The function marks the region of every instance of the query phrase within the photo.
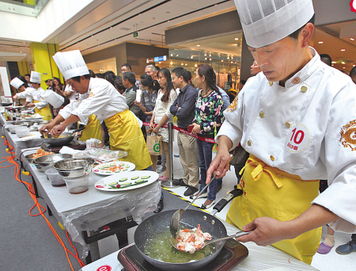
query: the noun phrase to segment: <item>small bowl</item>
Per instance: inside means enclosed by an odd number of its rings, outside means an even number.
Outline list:
[[[33,161],[37,168],[40,172],[44,172],[47,169],[53,166],[55,162],[57,162],[66,159],[72,158],[72,155],[70,154],[51,154],[47,155],[40,157],[37,158]]]
[[[45,171],[45,173],[48,179],[51,183],[51,185],[55,187],[64,186],[65,184],[65,182],[63,176],[60,175],[57,170],[51,167]]]
[[[67,159],[54,163],[54,168],[58,171],[61,176],[68,178],[76,178],[84,176],[90,173],[93,165],[95,161],[91,158],[73,158],[71,159]]]

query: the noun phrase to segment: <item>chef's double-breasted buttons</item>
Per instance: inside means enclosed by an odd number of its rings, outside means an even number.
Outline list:
[[[308,88],[307,86],[301,86],[300,91],[303,93],[307,92]]]
[[[248,146],[252,146],[252,141],[250,140],[248,140],[247,143]]]
[[[271,161],[275,161],[276,160],[275,156],[271,155],[270,154],[270,159]]]
[[[260,118],[264,118],[265,117],[265,113],[262,111],[260,111],[259,114]]]
[[[291,128],[292,125],[291,122],[285,122],[284,125],[286,128]]]

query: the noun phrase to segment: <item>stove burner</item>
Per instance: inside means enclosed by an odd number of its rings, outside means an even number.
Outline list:
[[[213,261],[209,263],[209,270],[214,271],[226,271],[230,270],[245,258],[248,254],[248,250],[245,246],[238,242],[233,240],[228,240],[223,248],[217,257]],[[120,250],[117,257],[123,267],[122,271],[157,271],[158,269],[146,261],[144,259],[140,254],[134,244],[131,244]],[[204,270],[208,270],[205,267]]]

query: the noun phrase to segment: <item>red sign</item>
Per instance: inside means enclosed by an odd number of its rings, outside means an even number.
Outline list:
[[[104,266],[100,266],[96,271],[111,271],[112,269],[112,267],[108,265],[102,265]]]
[[[351,0],[350,3],[350,7],[352,12],[356,12],[356,0]]]

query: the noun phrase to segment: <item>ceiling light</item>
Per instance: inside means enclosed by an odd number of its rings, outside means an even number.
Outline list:
[[[171,57],[173,57],[173,54],[170,54]]]
[[[345,52],[346,50],[347,49],[344,48],[340,49],[340,51]]]
[[[185,66],[189,65],[187,64],[186,62]]]
[[[232,46],[238,46],[238,44],[232,44]]]
[[[234,38],[235,41],[238,41],[240,39],[238,38]]]
[[[173,65],[173,62],[170,62],[170,65]]]
[[[205,56],[207,56],[206,52],[204,55]]]
[[[185,65],[183,64],[185,63],[180,63],[181,66]]]
[[[195,63],[194,67],[198,67],[197,63],[196,65]]]
[[[195,57],[193,55],[189,58],[193,59]]]
[[[318,44],[323,44],[325,42],[321,41],[318,41]]]
[[[210,62],[212,59],[213,58],[209,58]]]
[[[224,62],[224,60],[221,60],[221,62]]]
[[[176,57],[180,56],[178,55],[180,54],[176,54]]]
[[[207,57],[205,57],[205,60],[207,60]]]
[[[341,64],[343,65],[347,64],[343,61],[341,61]]]
[[[200,44],[195,45],[198,47],[200,47]]]
[[[336,61],[332,61],[332,64],[336,64],[337,62]]]
[[[350,40],[352,41],[356,40],[355,39],[351,37]]]

